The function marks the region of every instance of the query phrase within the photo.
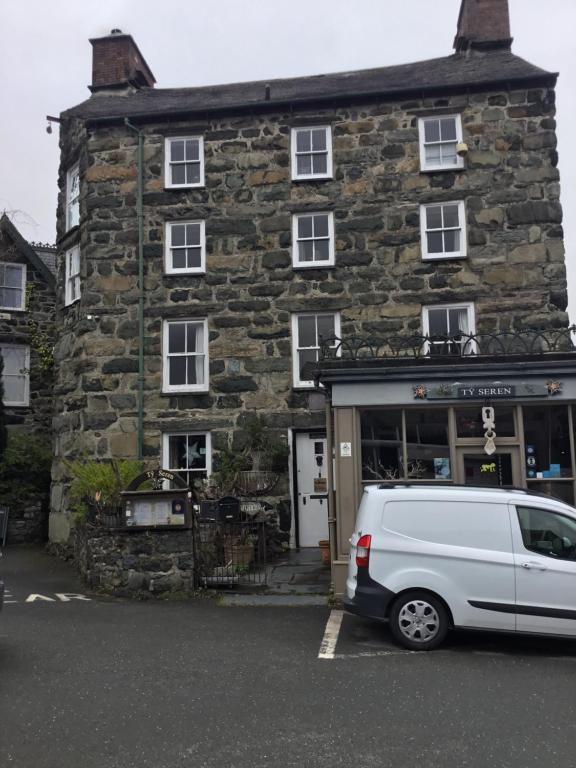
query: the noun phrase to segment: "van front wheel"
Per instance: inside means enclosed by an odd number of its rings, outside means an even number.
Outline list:
[[[422,651],[431,650],[438,647],[444,640],[448,631],[449,623],[447,612],[441,601],[432,595],[425,592],[413,591],[400,596],[393,604],[390,615],[390,626],[393,637],[398,643],[411,650]]]

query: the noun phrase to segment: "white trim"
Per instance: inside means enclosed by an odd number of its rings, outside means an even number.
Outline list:
[[[187,318],[175,318],[170,320],[166,319],[163,322],[162,382],[162,392],[167,393],[180,393],[207,392],[209,389],[209,359],[208,340],[209,340],[207,319]],[[193,353],[189,354],[183,353],[184,357],[203,355],[204,359],[203,371],[204,375],[204,382],[200,384],[169,385],[169,379],[168,330],[170,326],[177,323],[191,323],[202,326],[204,353]]]
[[[318,341],[317,317],[329,316],[334,318],[334,335],[339,338],[341,337],[341,318],[340,311],[336,310],[334,311],[312,312],[307,312],[293,313],[291,317],[292,359],[293,388],[314,388],[314,381],[305,381],[300,379],[299,358],[298,352],[304,349],[319,350],[319,345],[312,347],[302,347],[299,345],[298,324],[299,317],[312,317],[316,318],[316,341]],[[336,352],[339,357],[341,353],[341,345]]]
[[[179,431],[162,432],[162,468],[174,472],[187,472],[193,475],[199,475],[205,472],[208,478],[212,473],[212,444],[210,431],[184,430]],[[170,437],[184,436],[204,436],[206,441],[206,466],[205,470],[182,469],[174,468],[169,466],[169,441]]]
[[[427,164],[424,147],[425,146],[424,137],[424,122],[432,120],[439,120],[453,118],[456,124],[456,144],[462,142],[462,121],[460,113],[454,114],[443,114],[423,116],[418,119],[419,142],[420,168],[421,172],[458,170],[464,167],[464,158],[456,155],[456,165],[437,164],[435,165]],[[438,142],[439,144],[444,143],[453,143],[451,142]]]
[[[442,309],[447,311],[453,309],[466,309],[468,321],[468,334],[473,335],[476,333],[475,310],[473,301],[457,303],[439,304],[422,306],[422,328],[424,337],[429,335],[429,311]],[[468,342],[467,345],[468,350],[465,354],[473,354],[476,350],[476,344],[473,342]],[[424,343],[424,354],[429,354],[430,346],[430,342]]]
[[[434,260],[462,258],[467,258],[467,245],[466,214],[464,201],[446,201],[448,202],[429,203],[420,205],[421,252],[423,260]],[[442,232],[456,230],[460,231],[460,251],[434,253],[430,254],[428,251],[428,245],[427,232]],[[458,227],[452,227],[436,229],[427,229],[427,210],[431,208],[442,208],[449,205],[456,205],[458,208]]]
[[[65,292],[64,303],[66,307],[80,300],[81,293],[80,270],[80,249],[78,244],[65,251]],[[78,272],[72,272],[73,257],[77,254],[77,260]]]
[[[27,271],[26,264],[7,262],[0,262],[0,266],[7,267],[18,267],[21,271],[21,284],[20,288],[5,285],[7,284],[0,285],[0,290],[6,289],[11,290],[21,290],[21,299],[20,306],[16,307],[3,305],[0,298],[0,309],[12,312],[24,311],[26,308],[26,287]],[[4,283],[5,283],[5,276],[4,278]]]
[[[170,189],[196,188],[205,186],[205,172],[204,167],[205,163],[204,156],[204,140],[202,135],[192,135],[190,136],[169,136],[165,138],[164,151],[164,166],[165,188]],[[172,141],[188,141],[191,140],[198,140],[199,160],[189,162],[199,162],[200,176],[199,182],[191,183],[175,184],[171,182],[171,175],[170,146]]]
[[[165,233],[164,266],[165,265],[165,274],[204,274],[206,271],[206,251],[205,220],[187,220],[185,221],[174,221],[166,222]],[[172,265],[172,227],[178,225],[192,225],[200,225],[200,243],[199,241],[201,263],[199,268],[174,268]],[[189,245],[182,248],[190,247]]]
[[[329,179],[333,178],[332,141],[332,134],[331,125],[314,125],[312,126],[296,126],[291,128],[291,172],[292,180],[314,180]],[[297,170],[297,142],[296,137],[298,132],[305,131],[320,130],[324,130],[326,135],[326,151],[315,151],[311,149],[310,152],[301,154],[326,154],[327,165],[327,169],[326,173],[319,173],[299,174]]]
[[[292,215],[292,263],[294,269],[306,269],[310,268],[319,269],[327,267],[335,266],[335,241],[334,216],[332,211],[312,211]],[[298,244],[300,241],[298,237],[298,222],[301,218],[308,217],[319,216],[323,215],[328,217],[328,238],[302,238],[302,240],[328,240],[328,260],[298,261]]]
[[[4,400],[4,406],[16,406],[25,407],[29,406],[30,374],[30,347],[26,345],[8,344],[1,343],[0,348],[0,355],[4,349],[9,349],[24,350],[24,368],[20,369],[20,373],[6,373],[5,367],[2,378],[4,379],[8,376],[24,380],[24,396],[22,401],[12,401]]]
[[[66,176],[65,201],[66,231],[68,231],[79,224],[80,214],[79,208],[80,188],[80,180],[79,161],[68,169]],[[70,199],[71,178],[76,174],[78,178],[78,193],[77,197]],[[71,223],[71,210],[73,206],[77,206],[78,214],[78,221],[75,223]]]

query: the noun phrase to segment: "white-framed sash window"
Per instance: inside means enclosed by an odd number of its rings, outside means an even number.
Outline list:
[[[66,178],[66,232],[79,224],[79,215],[80,177],[79,164],[77,163],[67,171]]]
[[[211,437],[210,432],[172,432],[163,434],[163,468],[177,474],[190,486],[195,479],[204,479],[210,476],[212,469],[212,460]]]
[[[185,136],[183,137],[165,137],[165,188],[204,187],[204,145],[202,136]]]
[[[4,391],[4,406],[29,406],[29,384],[30,350],[28,346],[23,345],[1,344],[0,350],[3,360],[3,370],[2,379]]]
[[[338,346],[341,332],[341,320],[339,312],[324,312],[320,313],[304,313],[292,315],[292,349],[293,371],[293,387],[314,387],[314,381],[304,379],[302,369],[306,363],[316,363],[319,359],[321,344],[326,343],[333,348]]]
[[[291,129],[291,154],[292,180],[319,179],[331,179],[333,174],[332,165],[332,139],[331,126],[307,126],[305,127],[295,127]]]
[[[422,311],[422,323],[424,335],[428,337],[424,350],[425,354],[434,355],[448,355],[452,354],[461,355],[473,354],[476,350],[474,342],[470,340],[469,336],[475,334],[475,320],[474,305],[470,302],[457,304],[425,306]]]
[[[183,222],[167,222],[166,227],[166,241],[165,268],[167,274],[204,273],[205,269],[206,248],[205,241],[205,221],[185,221]]]
[[[26,269],[26,265],[13,263],[0,262],[0,309],[20,311],[25,309]]]
[[[457,146],[462,140],[462,123],[460,114],[448,115],[421,117],[418,122],[419,128],[420,166],[422,171],[453,170],[464,167],[464,159],[457,154]]]
[[[335,266],[334,220],[332,212],[319,212],[315,213],[294,214],[292,230],[293,236],[293,268],[313,268]]]
[[[420,215],[422,254],[422,259],[464,258],[467,254],[465,208],[464,201],[420,205]]]
[[[80,283],[80,247],[77,245],[65,252],[65,307],[79,300],[81,294]]]
[[[209,382],[208,331],[207,320],[165,320],[163,331],[163,392],[203,392],[208,391]]]

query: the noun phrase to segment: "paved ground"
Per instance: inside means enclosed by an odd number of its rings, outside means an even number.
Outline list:
[[[457,634],[445,649],[427,655],[404,652],[391,644],[385,627],[318,607],[221,607],[216,600],[202,599],[175,603],[93,599],[84,601],[82,588],[68,568],[42,554],[8,549],[0,567],[12,597],[0,617],[0,766],[23,768],[297,768],[438,766],[575,768],[576,762],[576,642]],[[327,624],[336,625],[342,617],[337,638],[324,642]]]

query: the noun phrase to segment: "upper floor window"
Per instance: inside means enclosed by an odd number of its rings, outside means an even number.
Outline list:
[[[457,258],[466,257],[466,244],[465,214],[464,201],[447,203],[424,205],[420,207],[421,238],[422,246],[422,255],[423,259]]]
[[[205,221],[195,221],[193,222],[171,222],[167,224],[166,237],[166,247],[165,264],[167,273],[205,273]]]
[[[458,143],[462,141],[462,132],[461,115],[456,115],[433,117],[424,117],[419,119],[420,166],[422,171],[431,171],[462,168],[464,164],[463,158],[458,156],[456,149]]]
[[[293,383],[295,387],[309,387],[314,386],[314,381],[302,379],[302,369],[307,362],[316,363],[319,358],[321,343],[327,343],[332,347],[336,347],[341,333],[340,313],[307,313],[305,314],[296,314],[292,316]]]
[[[292,128],[291,136],[292,160],[292,176],[293,180],[306,179],[321,179],[332,178],[332,139],[330,126],[316,126],[312,127],[300,127]]]
[[[165,187],[170,188],[195,187],[204,186],[204,158],[203,137],[199,136],[191,137],[166,137],[165,142]]]
[[[65,305],[67,306],[80,299],[80,250],[78,245],[65,252]]]
[[[22,264],[8,263],[4,263],[0,262],[0,309],[17,310],[25,310],[26,266]]]
[[[11,406],[29,406],[29,382],[30,350],[28,346],[3,344],[0,349],[3,360],[3,370],[2,379],[4,391],[4,405]]]
[[[431,355],[454,354],[458,355],[465,354],[472,354],[475,350],[475,344],[467,337],[475,333],[474,306],[470,303],[423,307],[423,329],[424,335],[429,337],[429,341],[426,342],[425,353]]]
[[[68,170],[66,180],[66,229],[67,231],[79,224],[79,218],[80,212],[79,208],[80,180],[79,164],[78,163]]]
[[[179,475],[190,487],[194,480],[208,477],[211,473],[211,436],[209,432],[196,432],[192,433],[172,433],[163,435],[163,460],[162,467]]]
[[[333,266],[335,262],[334,233],[334,222],[332,212],[326,213],[302,214],[293,215],[293,267],[301,267]]]
[[[206,320],[177,320],[164,322],[163,354],[163,392],[184,392],[207,391],[209,366],[208,355],[208,329]]]

